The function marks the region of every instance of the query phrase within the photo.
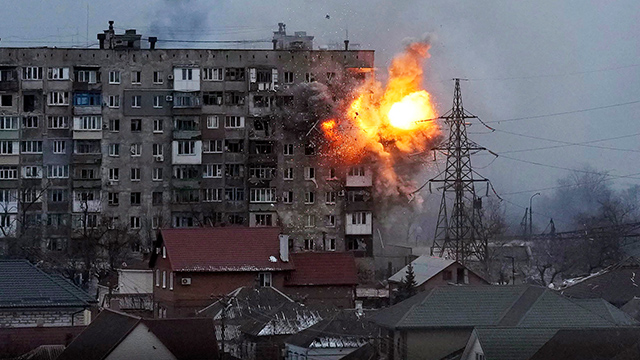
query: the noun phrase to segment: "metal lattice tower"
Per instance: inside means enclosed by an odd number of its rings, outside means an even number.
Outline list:
[[[485,149],[467,138],[466,119],[477,117],[465,111],[463,107],[460,86],[460,79],[455,79],[455,86],[452,110],[440,117],[450,129],[448,139],[433,150],[439,151],[447,156],[445,170],[438,175],[439,179],[435,178],[428,180],[432,183],[437,183],[442,191],[442,198],[436,228],[434,241],[431,250],[431,255],[451,258],[464,263],[468,260],[474,260],[485,261],[487,252],[487,238],[483,229],[481,216],[482,204],[482,199],[476,196],[474,182],[489,182],[472,170],[470,155]]]

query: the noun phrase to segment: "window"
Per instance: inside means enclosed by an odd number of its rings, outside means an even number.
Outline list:
[[[23,75],[22,79],[25,80],[42,80],[43,78],[43,68],[41,67],[26,67],[24,68],[23,69]]]
[[[225,191],[225,200],[230,201],[244,201],[244,189],[242,188],[226,188]]]
[[[130,169],[131,181],[140,181],[141,177],[141,169],[139,168],[132,168]]]
[[[153,74],[153,83],[156,84],[163,84],[164,81],[163,80],[162,72],[158,71],[154,71]]]
[[[204,164],[203,178],[221,178],[222,176],[222,164]]]
[[[162,108],[162,95],[155,95],[153,98],[153,107],[156,108]]]
[[[219,116],[217,115],[211,115],[207,116],[207,128],[210,129],[214,129],[219,127]]]
[[[120,120],[118,119],[110,119],[109,122],[109,130],[112,132],[119,132],[120,130]]]
[[[223,141],[221,140],[205,140],[203,144],[203,153],[222,153],[223,151]]]
[[[132,157],[142,156],[141,155],[141,151],[142,145],[139,143],[134,143],[136,144],[131,144],[130,149],[130,153]]]
[[[316,219],[315,215],[306,215],[305,222],[305,227],[315,227],[316,225]]]
[[[363,167],[353,167],[349,169],[348,175],[351,176],[365,176],[365,168]]]
[[[109,152],[109,156],[116,157],[118,157],[120,154],[120,144],[118,143],[110,143],[108,146]]]
[[[205,202],[221,202],[222,200],[222,189],[220,188],[207,188],[202,190],[202,201]]]
[[[63,202],[67,200],[67,190],[65,189],[50,189],[49,194],[49,200],[52,202]]]
[[[244,117],[238,116],[226,116],[225,119],[225,128],[244,128]]]
[[[120,106],[120,95],[109,95],[108,98],[108,107],[113,108],[119,108]]]
[[[290,143],[286,144],[284,144],[283,149],[283,154],[286,156],[293,156],[294,154],[294,145]]]
[[[162,156],[163,154],[163,144],[155,143],[153,144],[152,145],[152,155],[155,156]]]
[[[283,192],[283,200],[282,198],[283,203],[290,204],[293,202],[293,191],[287,191]]]
[[[315,178],[315,168],[313,167],[305,167],[304,170],[304,174],[305,180],[314,180]]]
[[[130,228],[133,229],[139,229],[141,228],[141,224],[140,217],[135,216],[131,216],[130,219]]]
[[[188,93],[176,93],[174,96],[174,107],[196,107],[200,105],[200,98],[198,94]]]
[[[163,131],[163,121],[159,119],[154,119],[153,122],[153,132],[156,133],[162,133]]]
[[[272,222],[273,215],[271,214],[254,214],[255,222],[255,226],[272,226],[273,220]]]
[[[232,153],[240,153],[244,152],[244,141],[242,140],[225,140],[225,152]]]
[[[313,144],[309,143],[308,143],[306,144],[305,145],[305,155],[310,156],[312,156],[316,154],[315,147]]]
[[[140,108],[141,106],[141,95],[133,95],[131,99],[132,99],[131,107],[134,108]]]
[[[271,287],[272,285],[272,277],[271,273],[259,273],[258,276],[259,281],[259,285],[262,287]]]
[[[153,229],[157,229],[161,227],[162,219],[160,216],[153,216],[151,220],[151,228]]]
[[[305,75],[305,82],[310,83],[316,81],[315,78],[314,74],[310,72],[306,72]]]
[[[67,165],[49,165],[48,168],[48,173],[47,177],[50,178],[68,178],[69,176],[69,166]]]
[[[475,360],[485,360],[485,355],[481,353],[477,352],[475,354]]]
[[[193,69],[181,69],[181,80],[192,80],[193,78]]]
[[[25,128],[38,128],[39,126],[39,120],[38,116],[24,116],[22,119],[22,127]]]
[[[158,287],[160,286],[160,270],[158,269],[156,269],[155,274],[155,286]]]
[[[325,203],[328,204],[335,204],[336,202],[336,192],[330,191],[325,193]]]
[[[94,70],[77,70],[76,73],[76,82],[94,84],[100,81],[98,80],[99,75],[98,71]]]
[[[0,95],[0,106],[4,107],[8,107],[13,106],[13,96],[11,95],[6,95],[2,94],[4,95]]]
[[[25,203],[37,203],[41,202],[42,193],[41,193],[39,189],[31,188],[25,190],[22,194],[22,202]]]
[[[152,195],[152,205],[159,205],[163,203],[163,192],[153,192]]]
[[[67,129],[69,126],[69,118],[66,116],[48,116],[48,128],[51,129]],[[1,122],[0,120],[0,124],[1,126]]]
[[[79,178],[84,180],[91,179],[97,179],[98,177],[98,169],[86,168],[79,168],[81,169],[76,168],[75,170],[76,172],[76,176],[79,176]]]
[[[173,166],[173,177],[176,179],[195,179],[200,177],[200,166],[186,165],[180,166]]]
[[[276,188],[251,188],[250,191],[250,203],[272,203],[276,202]]]
[[[48,93],[48,105],[53,106],[64,106],[69,105],[69,94],[68,92],[60,91],[53,91]]]
[[[232,91],[228,91],[224,93],[225,99],[224,103],[227,105],[232,106],[240,106],[245,104],[246,95],[242,92]]]
[[[240,178],[244,177],[244,165],[242,164],[233,163],[229,164],[225,164],[225,176],[228,178]]]
[[[42,146],[43,142],[41,141],[29,140],[31,141],[22,141],[21,144],[21,152],[24,154],[41,154],[42,152]]]
[[[203,71],[203,80],[206,81],[223,81],[224,79],[224,75],[223,68],[204,68]]]
[[[74,153],[79,154],[100,154],[101,150],[100,141],[88,140],[76,140],[74,144],[75,146]]]
[[[253,144],[253,148],[252,153],[259,154],[271,154],[273,151],[273,145],[271,142],[265,141],[255,141]]]
[[[19,127],[19,117],[15,116],[0,116],[0,130],[17,130]]]
[[[225,75],[224,75],[227,81],[244,81],[245,79],[245,69],[243,68],[226,68],[225,71]]]
[[[121,75],[120,71],[115,70],[109,72],[109,78],[108,80],[109,84],[120,84],[121,80]]]
[[[309,191],[307,192],[305,192],[305,204],[313,204],[315,201],[315,192]]]
[[[5,155],[18,154],[18,149],[17,142],[11,141],[0,141],[0,155]]]
[[[118,181],[119,179],[119,168],[110,168],[109,171],[109,180],[112,181]]]
[[[119,193],[117,192],[109,192],[107,195],[108,201],[108,205],[112,206],[116,206],[119,205]]]
[[[74,118],[74,130],[93,131],[102,131],[102,116],[80,116]]]
[[[141,204],[141,192],[131,192],[130,197],[130,204],[136,206],[142,205]]]
[[[42,171],[41,167],[37,166],[23,166],[23,177],[26,178],[42,178]]]
[[[351,214],[351,223],[354,225],[365,225],[367,222],[367,217],[368,213],[366,212],[355,212]]]
[[[155,181],[162,181],[163,179],[163,168],[153,168],[152,173],[152,180]]]
[[[169,290],[173,290],[174,286],[174,274],[171,270],[169,273]]]
[[[69,68],[63,68],[49,68],[48,71],[48,79],[51,80],[69,80]]]
[[[177,118],[174,122],[174,130],[193,131],[198,131],[199,129],[199,122],[191,118]]]
[[[204,92],[203,95],[203,104],[206,105],[214,105],[219,106],[224,104],[224,93],[221,91],[216,91],[212,92]]]
[[[304,242],[304,250],[314,250],[315,246],[314,240],[312,239],[305,239]]]
[[[175,203],[197,203],[200,201],[199,198],[200,189],[182,189],[178,190],[173,190],[173,199]]]
[[[131,76],[131,83],[134,84],[141,84],[141,71],[132,71]]]
[[[294,81],[294,73],[291,71],[285,71],[284,74],[284,84],[292,84]]]
[[[335,227],[336,223],[335,222],[335,215],[326,215],[325,221],[325,225],[328,227]]]
[[[177,153],[179,155],[195,155],[195,141],[179,141],[177,142],[178,146]]]
[[[283,179],[286,180],[293,180],[294,178],[294,169],[290,167],[291,168],[285,168],[283,171]]]
[[[131,125],[130,125],[132,133],[133,132],[138,132],[142,131],[142,120],[140,119],[132,119],[131,121]]]
[[[276,170],[274,166],[255,165],[250,167],[249,172],[249,177],[264,180],[274,179]]]
[[[331,251],[335,251],[336,249],[336,239],[334,238],[324,240],[326,241],[325,246],[325,250]]]

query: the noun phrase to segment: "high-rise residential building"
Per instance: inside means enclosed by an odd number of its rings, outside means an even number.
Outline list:
[[[283,23],[274,34],[272,50],[157,49],[156,38],[149,37],[149,48],[142,48],[143,38],[132,29],[116,35],[112,25],[99,36],[100,48],[0,48],[0,237],[0,252],[11,252],[11,239],[29,237],[46,252],[71,251],[89,238],[95,240],[110,231],[134,236],[134,251],[148,247],[159,227],[234,226],[280,226],[290,235],[292,251],[319,250],[354,251],[359,257],[372,257],[372,172],[367,166],[332,163],[318,151],[317,132],[310,128],[292,129],[283,110],[295,103],[299,84],[317,82],[329,87],[343,85],[335,79],[337,73],[357,81],[373,75],[374,51],[348,49],[348,41],[343,50],[313,50],[313,37],[303,32],[287,35]],[[305,117],[304,110],[294,110],[295,115]]]

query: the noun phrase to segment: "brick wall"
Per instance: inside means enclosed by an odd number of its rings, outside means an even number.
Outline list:
[[[39,326],[48,327],[56,327],[65,326],[78,325],[85,325],[85,317],[83,309],[79,308],[64,308],[62,309],[17,309],[8,311],[4,310],[0,311],[0,328],[7,327],[35,327]],[[79,313],[72,314],[79,311]]]

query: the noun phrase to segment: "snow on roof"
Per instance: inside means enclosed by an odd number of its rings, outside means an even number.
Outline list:
[[[454,260],[445,259],[428,255],[423,255],[411,262],[415,276],[415,279],[418,286],[422,284],[430,279],[455,262]],[[388,279],[391,282],[400,282],[405,278],[408,266],[407,265]]]

